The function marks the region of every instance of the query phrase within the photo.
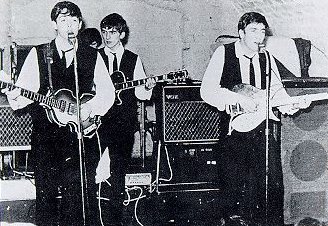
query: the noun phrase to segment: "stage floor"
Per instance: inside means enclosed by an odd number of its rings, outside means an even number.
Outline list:
[[[16,179],[12,180],[0,180],[0,225],[3,226],[11,225],[18,226],[23,226],[35,225],[35,218],[34,220],[35,212],[35,191],[34,180],[20,179]]]
[[[127,226],[137,226],[142,225],[147,226],[182,225],[180,226],[191,225],[195,226],[208,225],[220,225],[215,223],[208,224],[210,219],[212,221],[216,213],[212,205],[212,201],[216,195],[210,191],[198,192],[178,192],[158,194],[155,192],[148,194],[144,186],[143,198],[138,201],[135,213],[136,201],[131,201],[124,209],[124,220]],[[35,226],[35,189],[33,180],[21,179],[14,179],[12,180],[0,180],[0,226],[12,225],[17,226]],[[139,190],[129,192],[132,200],[140,195]],[[138,224],[137,220],[142,223]],[[212,209],[210,212],[209,207]]]
[[[142,225],[147,226],[218,226],[222,225],[220,221],[221,220],[218,203],[220,202],[220,190],[208,190],[188,191],[171,189],[171,192],[165,192],[161,193],[153,192],[151,193],[143,192],[144,197],[138,201],[137,206],[135,201],[131,201],[124,209],[124,216],[125,226],[138,226]],[[35,226],[35,189],[33,180],[22,179],[14,180],[0,180],[0,226]],[[130,193],[131,198],[138,197],[139,194],[138,190]]]

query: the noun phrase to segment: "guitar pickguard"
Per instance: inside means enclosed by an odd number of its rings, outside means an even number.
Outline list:
[[[56,108],[51,108],[45,105],[45,109],[47,114],[48,119],[52,122],[54,122],[61,126],[69,125],[72,131],[77,132],[77,116],[76,99],[73,95],[72,91],[65,89],[61,89],[49,97],[56,99],[61,102],[64,107]],[[91,137],[100,125],[101,123],[99,117],[89,118],[85,121],[81,121],[81,125],[83,134],[83,136],[87,137]],[[83,104],[93,98],[93,94],[83,94],[80,99],[80,104]]]
[[[118,84],[121,83],[125,83],[127,82],[126,77],[123,72],[119,71],[115,71],[112,75],[111,73],[111,78],[113,82],[114,83]],[[116,90],[116,96],[114,104],[116,105],[120,105],[122,104],[122,100],[121,99],[120,94],[122,90]]]

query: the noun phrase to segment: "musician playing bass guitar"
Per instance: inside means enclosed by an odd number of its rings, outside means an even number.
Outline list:
[[[233,43],[218,47],[212,56],[203,78],[201,88],[201,96],[204,101],[222,111],[229,113],[227,126],[223,129],[228,135],[223,138],[219,148],[218,158],[219,166],[218,172],[223,182],[224,201],[220,203],[225,220],[239,221],[243,225],[267,225],[278,226],[283,225],[283,182],[280,155],[278,144],[271,132],[269,136],[269,148],[268,199],[266,212],[266,138],[265,133],[267,76],[270,78],[269,93],[271,101],[283,100],[288,103],[291,98],[283,87],[277,67],[271,55],[265,51],[260,51],[260,46],[264,44],[267,31],[269,27],[264,15],[254,12],[250,12],[243,15],[240,19],[238,25],[239,40]],[[277,105],[280,112],[284,114],[292,115],[300,109],[308,107],[312,101],[301,100],[297,103]],[[255,121],[250,117],[255,116]]]
[[[6,93],[11,107],[15,110],[24,108],[28,110],[32,118],[33,126],[31,141],[31,153],[33,161],[36,190],[36,222],[37,226],[60,225],[100,225],[97,191],[98,187],[95,180],[96,176],[96,170],[100,157],[100,153],[96,131],[99,124],[98,116],[104,115],[114,103],[115,97],[114,87],[102,58],[96,50],[79,41],[78,34],[82,26],[82,15],[78,6],[71,2],[64,1],[56,3],[51,12],[52,24],[57,33],[56,38],[48,44],[39,45],[31,49],[24,63],[15,86],[2,86],[2,91]],[[78,136],[83,136],[83,144],[84,154],[82,163],[85,167],[84,171],[86,175],[81,175],[80,166],[80,158]],[[76,130],[78,121],[90,123],[82,131],[82,135]],[[76,87],[78,87],[80,104],[80,121],[77,117],[79,108],[76,102]],[[81,177],[84,176],[84,185],[86,189],[82,195]],[[78,86],[74,83],[78,76]],[[82,204],[84,200],[84,211]]]

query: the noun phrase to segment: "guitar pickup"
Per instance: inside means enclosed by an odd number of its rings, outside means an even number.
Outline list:
[[[58,108],[61,112],[65,112],[66,108],[66,102],[64,100],[60,100],[59,104],[59,108]],[[68,109],[69,111],[70,106]]]
[[[70,115],[74,115],[74,111],[76,111],[75,106],[75,104],[69,103],[68,106],[67,113]],[[61,109],[63,109],[62,107]]]

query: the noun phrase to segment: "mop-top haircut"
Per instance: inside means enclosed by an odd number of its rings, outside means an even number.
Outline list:
[[[260,23],[264,24],[265,28],[268,29],[269,27],[268,23],[267,23],[266,19],[262,14],[255,12],[247,12],[249,13],[245,13],[240,19],[238,25],[238,32],[239,30],[243,30],[247,27],[246,26],[252,23]]]
[[[100,24],[100,28],[103,29],[110,29],[114,28],[115,29],[120,33],[125,32],[125,34],[124,38],[121,39],[121,41],[124,47],[127,44],[129,35],[129,28],[124,18],[120,15],[116,13],[113,13],[108,15],[104,18],[103,18]]]
[[[67,1],[61,1],[63,2],[58,2],[53,8],[51,12],[51,19],[52,21],[56,21],[56,20],[60,14],[67,15],[74,17],[74,16],[78,18],[80,22],[81,20],[82,22],[82,15],[79,7],[75,4],[71,2]]]

